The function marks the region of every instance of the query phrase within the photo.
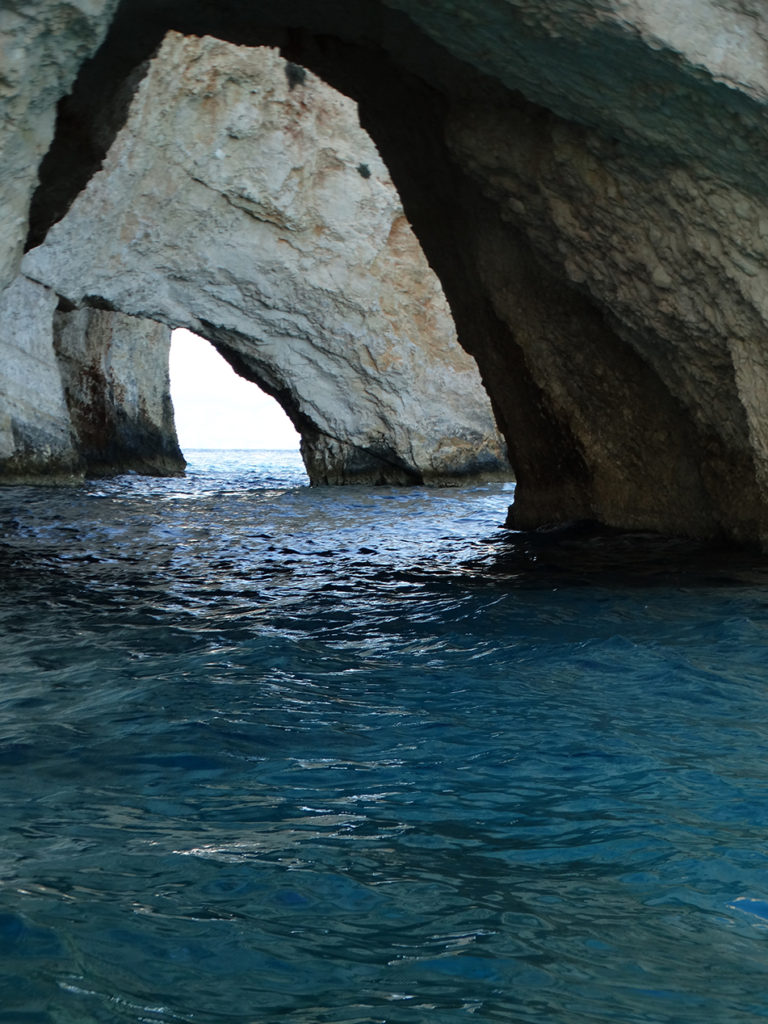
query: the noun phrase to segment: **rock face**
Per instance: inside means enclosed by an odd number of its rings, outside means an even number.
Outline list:
[[[616,526],[768,542],[768,269],[768,132],[768,16],[761,6],[741,0],[553,0],[545,5],[527,0],[383,0],[354,5],[287,0],[278,7],[259,1],[225,0],[215,8],[198,0],[125,0],[100,52],[103,93],[112,96],[133,67],[150,54],[166,29],[214,35],[242,44],[272,43],[359,101],[362,118],[393,174],[408,216],[445,288],[463,345],[476,356],[509,447],[518,482],[511,522],[522,527],[586,516]],[[94,139],[109,120],[93,79],[84,74],[71,100]],[[40,194],[37,219],[42,226],[56,218],[55,205]],[[61,161],[60,192],[73,198],[77,190]],[[61,120],[60,153],[68,150],[66,124]]]
[[[69,482],[81,476],[81,468],[53,342],[53,319],[58,299],[50,290],[19,276],[0,296],[0,476],[9,483],[35,482],[41,477],[52,482]]]
[[[397,193],[373,144],[359,126],[355,104],[271,50],[239,48],[212,39],[194,40],[172,33],[151,66],[105,164],[43,244],[24,259],[25,272],[78,304],[95,300],[130,314],[190,329],[209,338],[242,375],[256,381],[281,402],[301,434],[304,459],[313,483],[440,483],[508,471],[504,449],[473,360],[459,348],[447,303],[405,218]]]
[[[511,522],[527,526],[564,512],[616,524],[704,534],[765,535],[768,275],[760,264],[768,239],[764,141],[747,153],[747,141],[765,120],[766,72],[760,21],[739,5],[687,4],[682,12],[652,3],[617,4],[612,16],[583,4],[558,12],[555,22],[528,28],[497,70],[506,82],[552,110],[521,101],[456,105],[447,119],[448,148],[502,216],[503,231],[489,226],[475,242],[476,267],[500,317],[512,330],[534,384],[544,394],[559,435],[547,450],[513,453],[521,484]],[[557,85],[555,30],[578,45],[566,68],[574,89],[566,96]],[[545,65],[533,71],[529,57],[549,34],[552,50]],[[541,480],[549,465],[552,485],[528,487],[529,474]],[[562,466],[562,437],[579,459]]]
[[[0,479],[5,483],[71,483],[82,479],[84,475],[108,475],[129,471],[158,475],[181,474],[185,463],[177,442],[169,393],[168,362],[170,331],[163,325],[107,311],[85,309],[67,313],[58,311],[56,294],[21,275],[0,296]]]
[[[183,472],[185,461],[178,446],[169,391],[170,387],[168,364],[170,332],[167,326],[117,313],[92,309],[83,309],[70,312],[56,312],[54,319],[54,345],[78,452],[89,476],[108,475],[130,471],[151,475],[177,475]]]
[[[95,51],[102,39],[118,0],[89,0],[79,3],[68,0],[4,0],[0,12],[0,153],[0,195],[2,199],[2,239],[0,243],[0,290],[10,284],[15,277],[28,230],[30,202],[37,182],[37,168],[53,140],[57,102],[70,88],[83,61]]]

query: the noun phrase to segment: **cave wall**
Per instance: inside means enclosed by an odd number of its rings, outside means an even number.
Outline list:
[[[691,532],[759,536],[765,529],[766,435],[766,305],[768,277],[760,262],[768,223],[762,191],[745,182],[738,188],[701,162],[681,162],[664,149],[640,150],[635,140],[609,138],[591,128],[570,123],[518,98],[514,103],[457,105],[446,120],[448,146],[501,214],[503,229],[490,225],[477,242],[477,262],[500,317],[511,326],[537,384],[545,390],[586,458],[590,480],[582,490],[595,519],[627,525],[649,523],[668,531],[683,517]],[[536,492],[523,489],[515,516],[519,523],[538,516]]]
[[[444,483],[510,473],[504,448],[474,361],[459,347],[446,299],[410,228],[391,179],[372,141],[359,126],[355,104],[303,69],[285,62],[273,49],[236,47],[211,38],[193,39],[173,33],[167,37],[136,93],[127,123],[116,138],[103,167],[40,246],[27,253],[23,272],[78,305],[93,303],[205,335],[243,376],[255,381],[280,401],[302,436],[302,451],[312,483]]]
[[[402,195],[405,210],[446,290],[463,345],[476,355],[510,448],[519,483],[512,522],[525,525],[589,516],[611,524],[748,540],[768,537],[766,493],[766,293],[768,20],[761,7],[738,0],[691,0],[673,5],[651,0],[554,0],[545,7],[530,0],[472,0],[459,6],[439,0],[392,0],[354,5],[303,2],[202,5],[124,0],[99,57],[105,97],[150,53],[167,28],[206,32],[242,43],[270,43],[354,96]],[[70,101],[83,124],[105,125],[94,72]],[[38,235],[58,214],[51,187],[41,189],[34,220]],[[59,174],[59,195],[68,191]]]
[[[19,275],[0,295],[0,477],[10,483],[30,483],[44,480],[53,483],[68,483],[82,477],[82,471],[53,340],[53,321],[58,299],[53,291]]]
[[[67,484],[81,481],[83,477],[133,472],[155,475],[176,475],[183,472],[185,463],[177,442],[169,390],[170,330],[164,325],[113,312],[85,308],[66,312],[58,308],[59,297],[51,290],[20,275],[0,295],[0,481],[7,484]]]
[[[106,476],[128,472],[164,476],[181,475],[186,463],[178,444],[170,395],[169,360],[171,331],[165,325],[111,311],[85,308],[71,311],[56,311],[53,320],[53,342],[78,453],[87,476]]]
[[[119,0],[90,0],[80,5],[66,0],[4,0],[0,12],[0,125],[0,192],[3,230],[0,239],[0,290],[15,280],[29,227],[29,208],[38,180],[38,168],[54,137],[58,102],[72,87],[82,63],[94,54],[103,40]]]

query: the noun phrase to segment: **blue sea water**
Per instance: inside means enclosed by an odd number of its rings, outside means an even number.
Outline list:
[[[308,488],[297,454],[195,452],[186,479],[119,478],[68,490],[11,488],[0,491],[0,629],[3,638],[0,701],[0,1023],[5,1024],[273,1024],[456,1024],[473,1021],[519,1024],[742,1024],[768,1020],[768,577],[747,555],[707,554],[638,537],[548,543],[502,530],[511,484],[446,490]]]

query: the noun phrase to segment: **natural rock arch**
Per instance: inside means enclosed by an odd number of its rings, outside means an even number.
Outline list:
[[[208,338],[240,374],[277,399],[300,432],[303,457],[312,483],[450,483],[509,474],[505,452],[474,362],[458,345],[448,305],[407,223],[394,186],[372,142],[358,124],[355,105],[309,73],[287,64],[273,49],[236,47],[211,38],[195,39],[170,32],[138,89],[126,124],[116,138],[104,164],[62,219],[22,263],[24,273],[77,307],[102,306],[139,319],[186,327]],[[75,406],[76,418],[87,423],[92,416]]]
[[[524,526],[585,516],[610,524],[743,539],[766,538],[768,463],[765,249],[767,216],[765,104],[768,93],[763,16],[736,0],[716,4],[694,0],[680,11],[644,0],[597,5],[586,0],[557,0],[543,8],[526,0],[476,0],[460,5],[409,0],[359,4],[303,2],[197,4],[124,0],[100,52],[60,111],[60,134],[34,207],[32,237],[37,240],[93,170],[81,157],[85,140],[98,163],[136,70],[167,30],[216,35],[242,44],[269,43],[359,100],[364,121],[388,164],[428,257],[444,284],[463,345],[477,357],[509,446],[518,484],[512,522]],[[81,56],[69,47],[62,58],[71,74]]]

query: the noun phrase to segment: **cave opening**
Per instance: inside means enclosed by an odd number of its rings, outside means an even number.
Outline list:
[[[135,0],[124,0],[100,51],[83,68],[71,96],[60,104],[57,137],[46,160],[33,207],[29,244],[34,246],[82,187],[123,123],[135,93],[150,94],[151,56],[168,45],[168,30],[184,38],[214,39],[245,48],[271,44],[288,63],[287,70],[273,68],[270,87],[282,84],[290,104],[305,111],[312,89],[302,68],[358,103],[360,123],[374,141],[402,200],[404,213],[444,291],[461,346],[476,359],[491,396],[493,412],[520,487],[514,524],[521,529],[572,518],[609,518],[610,507],[595,490],[595,474],[585,454],[586,436],[580,417],[587,388],[593,387],[588,353],[575,374],[571,354],[597,348],[596,360],[615,339],[591,305],[534,255],[524,230],[478,178],[477,160],[487,149],[464,141],[464,128],[497,113],[521,118],[535,138],[545,138],[552,118],[546,109],[532,107],[485,73],[437,46],[400,13],[386,10],[376,24],[375,42],[367,17],[342,5],[325,5],[320,17],[300,4],[279,14],[258,5],[244,17],[236,4],[216,9],[171,3],[150,11]],[[393,414],[383,423],[364,388],[362,429],[351,442],[316,421],[299,427],[314,456],[306,464],[315,483],[440,482],[498,470],[499,463],[478,443],[475,428],[449,431],[450,450],[466,454],[456,469],[411,456],[415,445],[400,430],[397,387],[394,391]],[[209,312],[198,309],[198,293],[180,296],[182,276],[174,266],[167,291],[188,308],[216,347],[243,355],[243,339],[254,336],[242,319],[220,331]],[[249,130],[240,115],[230,118],[224,138],[211,135],[207,152],[213,153],[218,185]],[[345,164],[344,198],[376,186],[372,160],[357,151]],[[254,199],[255,191],[226,188],[229,208],[254,218],[262,226],[274,220],[275,212]],[[210,74],[202,85],[200,111],[219,104],[230,111],[239,82],[232,74],[217,89]],[[356,326],[346,347],[363,366],[371,356],[377,381],[389,356],[375,351]],[[334,369],[313,388],[313,396],[337,391],[330,404],[333,414],[349,402],[349,390]],[[71,124],[82,125],[95,148],[89,169]],[[327,282],[312,282],[302,268],[299,278],[305,308],[312,308],[307,286],[327,292]],[[548,356],[549,339],[563,340],[570,359],[557,361]],[[225,287],[241,288],[230,267],[211,265]],[[430,427],[440,401],[418,410],[417,424]],[[318,173],[305,174],[295,194],[301,198]],[[627,406],[619,388],[605,388],[615,405]],[[69,183],[62,201],[47,178]],[[610,447],[612,456],[624,449],[625,435]],[[623,418],[601,417],[601,431]],[[303,335],[300,324],[280,345]],[[443,398],[443,378],[429,390]],[[168,97],[168,84],[155,86],[155,94]],[[199,208],[209,204],[210,188]],[[566,404],[556,396],[568,390]],[[164,215],[167,196],[159,198]]]
[[[195,450],[299,451],[300,435],[278,401],[259,388],[258,384],[239,375],[206,339],[182,328],[172,332],[169,360],[171,394],[176,430],[180,446],[185,455]]]
[[[252,442],[245,422],[224,437],[223,420],[234,413],[233,403],[220,402],[207,417],[183,410],[183,398],[175,398],[181,447],[256,448],[299,447],[312,484],[452,484],[511,475],[506,450],[474,358],[461,348],[449,303],[419,244],[386,163],[361,123],[356,103],[307,70],[301,74],[273,48],[236,46],[211,37],[197,38],[170,31],[134,89],[130,105],[99,170],[24,261],[24,273],[62,298],[61,317],[87,307],[107,318],[120,314],[124,346],[135,348],[138,391],[150,386],[134,328],[140,320],[202,334],[237,374],[276,400],[291,422]],[[79,319],[69,332],[67,353],[77,372]],[[216,370],[197,385],[198,401],[214,402],[209,389]],[[123,381],[115,381],[118,406]]]

